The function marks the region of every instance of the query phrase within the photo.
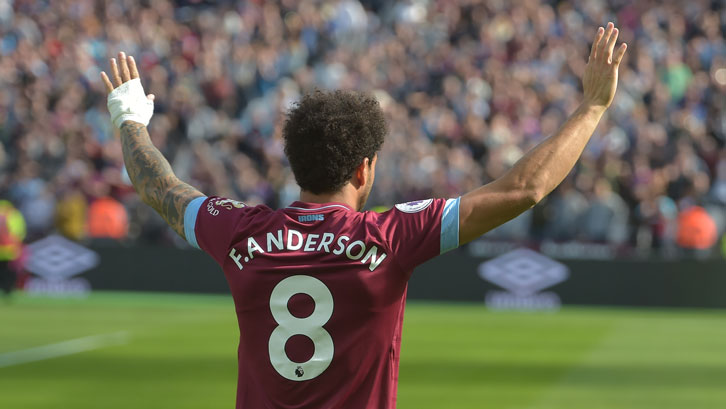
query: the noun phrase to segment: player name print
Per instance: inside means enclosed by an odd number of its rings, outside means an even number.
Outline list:
[[[397,210],[407,213],[416,213],[421,211],[427,208],[433,201],[433,199],[427,199],[425,200],[421,200],[413,201],[405,203],[396,204],[395,207]]]
[[[248,237],[246,241],[247,246],[246,250],[239,250],[239,245],[231,249],[228,255],[241,271],[244,267],[244,263],[251,262],[256,254],[273,253],[288,251],[323,252],[340,256],[344,256],[351,260],[359,260],[363,264],[368,264],[369,271],[374,271],[384,260],[388,255],[377,246],[367,244],[360,240],[351,241],[350,237],[327,232],[321,234],[303,233],[290,228],[286,233],[281,229],[274,232],[269,232],[257,237]],[[244,239],[240,244],[244,245]]]

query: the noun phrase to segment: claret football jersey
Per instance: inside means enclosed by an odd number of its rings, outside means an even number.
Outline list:
[[[357,211],[340,202],[322,204],[295,202],[285,209],[273,210],[265,206],[248,206],[238,201],[217,197],[200,197],[190,202],[185,213],[185,234],[189,242],[212,256],[223,269],[233,297],[240,330],[237,409],[307,408],[382,409],[395,407],[400,345],[407,283],[415,266],[458,245],[459,225],[459,199],[431,199],[400,204],[383,213]]]

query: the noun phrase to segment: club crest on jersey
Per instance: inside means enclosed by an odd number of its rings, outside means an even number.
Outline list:
[[[246,206],[243,202],[238,201],[230,199],[220,199],[214,202],[214,204],[225,208],[228,210],[232,210],[234,206],[234,208],[242,208]]]
[[[413,201],[405,203],[397,204],[394,206],[399,210],[406,213],[416,213],[421,211],[427,208],[433,201],[433,199],[428,199],[424,200]]]

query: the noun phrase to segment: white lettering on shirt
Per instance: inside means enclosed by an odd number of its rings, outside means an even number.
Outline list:
[[[357,260],[361,258],[365,252],[366,248],[365,243],[359,240],[358,240],[348,245],[348,246],[346,250],[346,255],[349,259],[353,260]],[[352,249],[356,246],[360,246],[360,251],[355,255],[352,254]]]
[[[318,234],[314,234],[310,233],[312,234],[308,234],[306,242],[303,251],[308,252],[316,251],[315,250],[315,246],[317,243],[316,241],[319,236]]]
[[[296,230],[290,229],[289,231],[288,229],[287,242],[287,250],[291,250],[293,251],[298,250],[303,246],[303,242],[304,240],[302,234]],[[293,236],[296,236],[298,240],[297,244],[294,245],[292,244],[293,240]]]
[[[235,263],[240,270],[244,269],[241,263],[240,260],[243,257],[239,254],[237,254],[236,249],[232,248],[229,254],[229,256]]]
[[[326,253],[330,253],[330,251],[328,245],[332,243],[335,237],[335,235],[331,233],[325,232],[327,233],[324,233],[321,241],[317,249],[318,252],[322,249],[320,248],[324,248]]]
[[[363,264],[367,264],[370,271],[374,271],[386,259],[387,254],[379,250],[379,245],[367,243],[361,240],[350,242],[351,238],[345,235],[337,236],[333,233],[327,232],[320,234],[311,233],[305,234],[291,228],[287,233],[285,242],[283,242],[284,233],[282,229],[274,232],[268,232],[257,238],[261,240],[265,237],[267,245],[267,252],[260,246],[258,240],[253,237],[247,237],[247,256],[243,256],[237,249],[232,248],[228,255],[241,271],[244,263],[254,260],[254,253],[269,253],[273,255],[278,252],[291,251],[320,252],[331,253],[330,246],[334,241],[337,247],[331,252],[338,256],[344,255],[350,260],[359,261]]]
[[[382,253],[380,257],[377,257],[378,247],[373,245],[369,250],[365,257],[361,261],[364,265],[370,258],[371,262],[369,267],[370,271],[374,271],[377,266],[387,257],[386,253]]]
[[[253,252],[257,251],[261,253],[264,253],[264,251],[253,237],[249,237],[248,240],[248,253],[249,259],[253,259],[254,257]]]
[[[277,230],[276,234],[278,236],[274,236],[272,232],[268,232],[267,235],[267,252],[271,252],[272,250],[272,244],[274,243],[278,250],[282,250],[283,248],[283,235],[282,230]]]
[[[339,237],[337,243],[339,247],[335,251],[334,249],[333,254],[338,255],[342,254],[344,252],[345,248],[345,244],[342,242],[346,242],[350,240],[350,238],[344,235]]]

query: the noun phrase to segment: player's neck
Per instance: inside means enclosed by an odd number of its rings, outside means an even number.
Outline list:
[[[300,194],[300,198],[301,202],[322,204],[329,203],[341,203],[346,205],[355,210],[359,210],[359,198],[356,189],[349,184],[346,185],[338,191],[333,193],[315,194],[308,191],[302,190]]]

